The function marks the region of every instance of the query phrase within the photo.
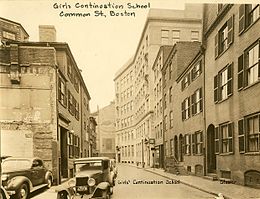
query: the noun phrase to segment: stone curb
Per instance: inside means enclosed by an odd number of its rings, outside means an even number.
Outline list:
[[[193,185],[188,183],[181,180],[178,180],[180,183],[185,185],[196,189],[212,195],[217,196],[218,196],[218,193],[206,190],[206,189],[196,186]],[[160,174],[155,171],[151,171],[151,170],[145,168],[141,168],[137,166],[133,165],[128,164],[130,165],[129,166],[135,167],[139,169],[143,169],[145,171],[155,174],[160,176],[171,180],[176,180],[177,182],[177,179],[172,178],[166,175],[164,175]],[[232,197],[224,195],[224,198],[227,199],[233,199]]]

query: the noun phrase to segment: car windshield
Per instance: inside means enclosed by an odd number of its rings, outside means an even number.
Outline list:
[[[86,170],[101,170],[102,166],[102,161],[89,161],[87,162],[77,163],[75,164],[76,172],[78,172]]]
[[[13,159],[11,160],[5,160],[2,164],[2,169],[4,172],[13,171],[28,169],[31,167],[31,164],[29,160],[19,160]]]

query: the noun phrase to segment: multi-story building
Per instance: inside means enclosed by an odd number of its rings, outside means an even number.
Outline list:
[[[125,155],[128,154],[133,145],[135,158],[130,157],[129,163],[133,160],[137,163],[140,163],[144,166],[152,166],[154,161],[153,157],[154,141],[155,137],[153,120],[154,108],[154,98],[153,94],[154,86],[154,76],[152,68],[156,56],[161,45],[171,45],[178,41],[188,40],[189,41],[193,40],[200,41],[202,22],[202,5],[190,5],[192,4],[186,6],[186,10],[171,10],[151,9],[149,13],[140,39],[134,56],[132,62],[128,64],[133,70],[133,103],[134,112],[133,116],[134,126],[134,143],[124,144],[127,152]],[[120,80],[121,74],[125,76],[125,73],[121,73],[115,78]],[[118,130],[122,129],[120,126]]]
[[[89,119],[89,125],[88,129],[89,139],[89,156],[91,157],[95,156],[94,157],[98,155],[97,150],[97,134],[96,129],[97,123],[94,117],[91,116]]]
[[[95,119],[97,123],[96,130],[97,140],[96,140],[98,156],[102,156],[111,158],[115,158],[115,139],[116,135],[115,126],[115,103],[113,100],[109,105],[97,110],[94,114],[93,112],[92,115]]]
[[[1,126],[1,153],[6,155],[17,156],[38,156],[42,158],[54,174],[55,182],[59,183],[62,177],[73,176],[73,159],[79,157],[86,155],[85,150],[87,150],[86,139],[84,124],[88,122],[89,112],[87,109],[90,98],[89,94],[79,70],[67,43],[55,42],[56,34],[56,29],[52,26],[40,26],[40,42],[33,42],[25,41],[19,38],[29,38],[22,27],[16,34],[18,41],[6,38],[4,43],[0,48],[1,65],[0,104],[1,112],[0,116]],[[1,19],[1,25],[5,31],[10,32],[14,31],[13,25],[8,19],[4,26],[4,19]]]
[[[135,140],[134,115],[134,100],[133,96],[134,84],[134,78],[133,57],[116,73],[114,81],[115,83],[115,91],[116,95],[115,102],[115,113],[116,135],[115,139],[116,143],[116,158],[118,162],[135,162],[135,146],[134,148],[135,143],[134,138]]]
[[[3,18],[0,17],[0,42],[4,42],[9,40],[18,41],[28,41],[29,39],[29,35],[20,23],[15,22],[7,19]]]
[[[202,143],[203,141],[202,134],[204,127],[202,111],[202,104],[203,76],[201,75],[202,69],[202,60],[200,51],[201,43],[199,42],[177,42],[170,53],[167,60],[163,66],[162,70],[163,88],[163,132],[164,138],[163,136],[165,151],[165,167],[169,172],[180,173],[184,171],[187,171],[201,175],[203,174],[203,164],[204,166],[203,158]]]
[[[233,5],[227,4],[210,4],[205,6],[204,15],[205,58],[205,102],[206,136],[207,140],[206,147],[206,162],[207,174],[214,173],[220,178],[229,178],[237,183],[250,186],[259,187],[260,171],[259,167],[260,163],[260,124],[260,105],[259,101],[260,91],[260,83],[259,45],[260,37],[259,4],[237,4]]]
[[[174,46],[161,46],[158,53],[153,65],[152,70],[153,68],[154,78],[154,89],[153,93],[154,97],[154,125],[155,139],[154,158],[154,162],[155,166],[160,168],[164,168],[164,144],[163,137],[164,139],[163,126],[163,91],[162,80],[163,82],[162,75],[162,71],[161,71],[173,47]]]

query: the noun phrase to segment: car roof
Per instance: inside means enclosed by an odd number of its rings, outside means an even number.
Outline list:
[[[35,157],[9,157],[7,158],[3,161],[10,160],[27,160],[32,161],[36,159],[40,159],[41,161],[41,158]]]
[[[109,158],[107,157],[86,157],[88,158],[83,158],[75,159],[74,162],[88,161],[103,160],[109,160]]]

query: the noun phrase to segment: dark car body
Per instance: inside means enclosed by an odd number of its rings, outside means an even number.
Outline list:
[[[2,184],[5,189],[9,195],[14,195],[15,198],[20,199],[25,199],[29,197],[29,193],[45,186],[50,187],[52,183],[53,177],[51,172],[45,166],[43,161],[39,158],[16,158],[13,157],[5,159],[2,163]]]
[[[66,183],[62,185],[57,189],[58,193],[58,199],[69,198],[109,198],[113,191],[113,177],[111,173],[110,159],[106,157],[92,157],[90,158],[84,158],[76,159],[74,162],[75,177]]]
[[[4,187],[1,186],[0,189],[0,199],[9,199],[10,198],[8,194],[4,188]]]

